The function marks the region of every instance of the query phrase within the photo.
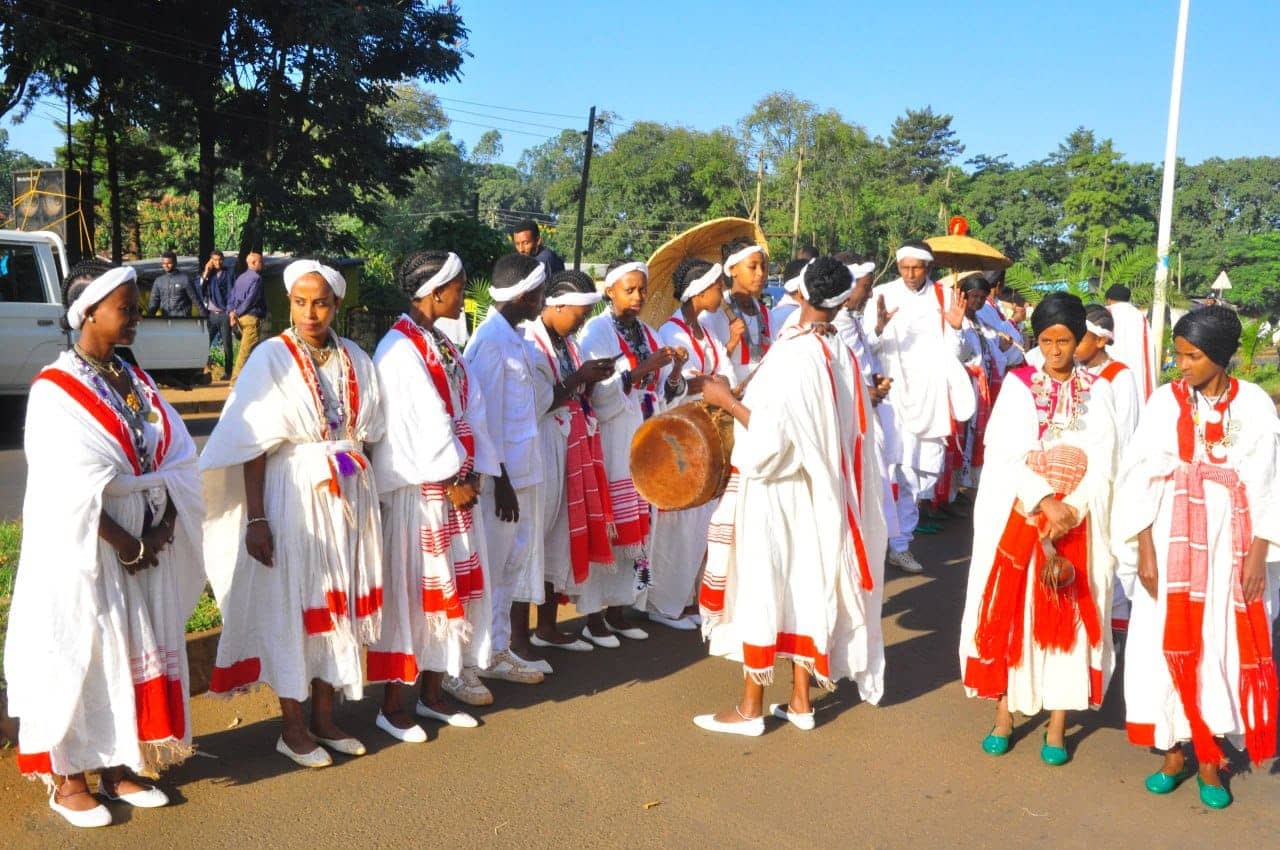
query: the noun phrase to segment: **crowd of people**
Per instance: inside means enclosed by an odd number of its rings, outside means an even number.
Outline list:
[[[10,710],[20,721],[18,766],[47,783],[51,808],[77,827],[109,825],[108,801],[163,807],[168,797],[147,779],[192,753],[183,623],[208,580],[224,617],[210,692],[228,696],[269,685],[281,704],[280,755],[311,769],[366,752],[360,737],[336,723],[335,700],[362,698],[366,682],[383,684],[375,728],[406,744],[426,741],[421,721],[476,727],[470,708],[494,702],[486,680],[535,685],[578,655],[647,639],[646,623],[704,635],[711,653],[741,665],[744,689],[732,708],[692,718],[711,733],[761,735],[770,715],[802,731],[815,728],[810,690],[852,679],[865,702],[879,703],[886,675],[881,620],[886,568],[922,573],[911,542],[972,507],[973,547],[958,655],[965,693],[995,701],[995,720],[980,749],[996,757],[1009,751],[1015,715],[1050,713],[1039,756],[1054,767],[1071,760],[1063,737],[1067,712],[1100,707],[1117,660],[1113,628],[1127,630],[1125,692],[1129,740],[1166,754],[1146,789],[1165,795],[1194,772],[1207,807],[1231,803],[1219,774],[1224,739],[1262,761],[1276,751],[1277,683],[1271,638],[1280,556],[1276,409],[1262,390],[1226,372],[1241,332],[1234,311],[1214,306],[1183,317],[1172,330],[1181,379],[1157,388],[1145,322],[1121,286],[1108,291],[1109,309],[1060,292],[1046,296],[1029,315],[998,273],[962,272],[935,280],[929,245],[911,241],[896,251],[897,278],[873,287],[876,263],[850,253],[801,257],[784,266],[785,297],[771,308],[762,300],[771,262],[766,247],[743,237],[723,246],[719,263],[689,256],[667,282],[680,306],[656,329],[639,319],[653,282],[643,261],[613,262],[601,282],[554,264],[533,228],[492,268],[493,311],[465,338],[463,258],[445,251],[415,252],[397,270],[410,306],[369,354],[331,330],[347,290],[341,273],[312,259],[284,269],[290,315],[284,332],[241,349],[234,388],[202,452],[148,375],[114,355],[137,334],[140,297],[132,269],[82,265],[66,280],[67,323],[79,340],[34,382],[29,401],[23,543],[5,658]],[[732,471],[719,498],[677,511],[650,507],[633,481],[631,440],[645,422],[696,400],[732,418]],[[212,303],[250,342],[266,314],[254,256],[234,283],[217,256],[203,272],[222,294]],[[763,703],[777,660],[792,662],[789,702]],[[573,601],[586,623],[575,633],[556,622],[561,602]]]

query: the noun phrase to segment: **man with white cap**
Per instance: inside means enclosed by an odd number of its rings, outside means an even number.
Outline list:
[[[973,414],[974,398],[971,383],[960,362],[964,303],[951,289],[930,279],[933,256],[925,242],[913,241],[905,243],[895,254],[900,277],[874,288],[879,356],[893,387],[893,405],[902,445],[902,458],[895,471],[898,532],[890,538],[889,563],[904,571],[918,574],[924,568],[909,550],[919,520],[918,501],[931,498],[945,461],[945,442],[952,432],[952,420],[965,421]]]
[[[501,471],[497,477],[489,477],[482,488],[480,501],[492,592],[491,665],[477,672],[483,677],[528,684],[538,684],[552,668],[533,654],[529,630],[529,604],[544,603],[544,549],[542,541],[543,475],[534,379],[533,353],[518,326],[540,315],[546,277],[545,267],[532,257],[512,253],[499,259],[493,269],[490,291],[496,306],[476,329],[464,355],[469,373],[485,402],[485,423]],[[450,690],[458,684],[451,678],[444,685]]]
[[[1114,322],[1114,338],[1110,350],[1110,355],[1131,369],[1137,379],[1141,399],[1144,404],[1158,385],[1155,346],[1147,318],[1143,312],[1130,303],[1131,292],[1128,287],[1117,284],[1108,288],[1105,294],[1107,309],[1111,312]]]

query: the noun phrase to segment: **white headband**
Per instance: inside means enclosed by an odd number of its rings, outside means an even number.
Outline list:
[[[725,275],[729,275],[733,267],[755,253],[764,253],[764,249],[758,245],[754,244],[743,248],[736,252],[731,254],[723,263],[723,270]]]
[[[287,291],[291,294],[295,284],[301,277],[311,274],[318,274],[324,279],[338,299],[345,297],[347,285],[345,279],[336,269],[313,260],[297,260],[285,267],[283,274],[283,280]]]
[[[495,302],[509,302],[541,286],[546,281],[546,270],[544,264],[538,262],[536,267],[526,276],[511,286],[503,288],[490,287],[490,295]]]
[[[798,275],[785,281],[783,285],[785,293],[793,293],[797,291],[803,280],[804,271],[814,260],[809,260]]]
[[[1086,327],[1087,331],[1102,339],[1109,341],[1114,341],[1114,334],[1110,331],[1090,321],[1086,321]]]
[[[921,260],[927,263],[932,263],[934,259],[933,255],[927,250],[910,246],[903,246],[896,251],[896,260],[899,262],[905,259],[916,259]]]
[[[439,288],[455,279],[464,271],[462,262],[456,254],[449,252],[446,260],[442,267],[416,290],[414,294],[414,299],[420,299],[430,294]]]
[[[109,295],[112,291],[129,282],[137,281],[137,271],[131,266],[113,268],[96,278],[85,288],[68,309],[67,320],[72,329],[79,329],[83,323],[86,311]]]
[[[815,304],[810,297],[805,280],[809,264],[800,275],[797,288],[800,293],[810,305],[822,309],[832,309],[842,306],[851,296],[854,288],[852,284],[843,292],[831,298]]]
[[[687,286],[684,293],[680,299],[682,303],[690,300],[708,289],[719,281],[723,273],[721,265],[716,263],[705,273]]]
[[[847,266],[855,282],[859,279],[873,273],[876,268],[876,264],[870,261],[860,264],[855,264]]]
[[[544,300],[544,306],[592,306],[602,301],[602,295],[597,292],[587,293],[568,291]]]
[[[648,267],[644,262],[636,261],[632,261],[623,264],[608,272],[605,277],[605,287],[608,288],[619,279],[626,274],[637,271],[643,273],[647,282],[649,275]]]

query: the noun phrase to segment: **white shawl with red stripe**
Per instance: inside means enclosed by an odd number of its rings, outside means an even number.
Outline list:
[[[312,678],[321,678],[356,699],[362,692],[359,643],[376,639],[380,625],[381,528],[376,491],[363,446],[382,438],[384,424],[372,360],[351,341],[341,339],[338,353],[346,380],[340,388],[344,417],[337,433],[331,433],[325,420],[315,367],[287,332],[260,344],[246,363],[201,456],[208,513],[205,529],[206,568],[225,621],[210,692],[231,693],[266,682],[283,698],[307,699]],[[265,454],[267,458],[264,492],[265,510],[274,540],[274,567],[266,567],[247,554],[244,544],[246,513],[243,464]]]
[[[808,669],[825,688],[845,677],[855,680],[864,699],[875,704],[883,693],[883,640],[880,623],[886,532],[872,436],[868,431],[875,423],[853,354],[837,337],[824,337],[798,327],[782,333],[749,385],[742,403],[751,410],[750,428],[735,427],[734,462],[738,492],[724,494],[708,535],[708,562],[699,601],[712,653],[743,662],[746,673],[759,682],[770,682],[776,657],[788,658]]]
[[[23,512],[23,541],[8,631],[5,662],[10,714],[20,719],[20,770],[48,776],[120,764],[147,773],[181,758],[190,749],[184,624],[203,587],[200,534],[204,511],[192,440],[177,413],[161,398],[149,376],[135,368],[134,375],[161,421],[146,429],[152,472],[145,474],[124,421],[82,378],[69,351],[39,374],[30,393],[24,437],[28,472]],[[128,531],[140,534],[151,488],[163,488],[176,508],[175,540],[161,553],[158,566],[129,577],[111,548],[98,538],[100,516],[103,510]]]

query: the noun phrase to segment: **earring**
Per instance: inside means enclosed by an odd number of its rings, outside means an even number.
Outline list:
[[[556,313],[558,313],[562,312],[562,306],[556,306]]]
[[[438,295],[433,295],[433,298],[436,303],[440,303],[442,298]]]
[[[96,317],[90,315],[89,320],[92,323],[96,323]]]

